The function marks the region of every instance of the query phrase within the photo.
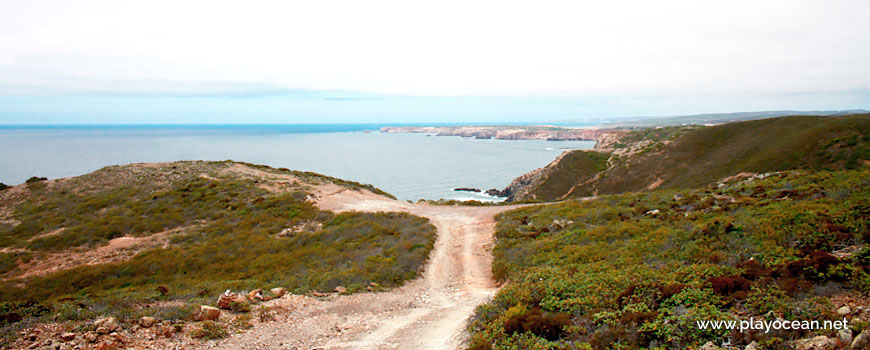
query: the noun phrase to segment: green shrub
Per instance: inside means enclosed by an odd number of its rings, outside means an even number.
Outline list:
[[[29,178],[28,178],[25,183],[30,184],[48,180],[46,177],[38,177],[34,176]]]
[[[253,324],[251,323],[252,317],[249,313],[241,314],[234,317],[232,321],[232,326],[236,329],[240,330],[244,330],[252,328]]]
[[[191,330],[190,335],[192,338],[208,340],[218,339],[223,338],[229,335],[229,334],[225,327],[217,322],[211,321],[203,321],[198,327]]]
[[[128,260],[73,268],[46,275],[20,279],[10,278],[0,281],[0,301],[39,301],[56,308],[61,320],[84,320],[97,314],[129,319],[152,315],[166,320],[188,320],[195,306],[212,302],[219,292],[227,289],[240,290],[283,286],[291,292],[302,294],[312,290],[331,290],[340,285],[352,292],[362,290],[371,281],[388,288],[417,277],[435,242],[435,228],[427,219],[404,213],[333,213],[321,210],[308,201],[309,194],[303,186],[283,185],[286,190],[271,192],[262,187],[262,179],[228,174],[222,171],[236,163],[186,162],[150,167],[109,167],[87,175],[58,182],[48,186],[44,183],[33,183],[29,195],[11,207],[18,226],[0,224],[0,247],[29,248],[34,254],[0,253],[0,269],[14,269],[16,262],[47,250],[59,251],[80,246],[96,246],[120,236],[143,237],[170,230],[169,246],[145,249]],[[298,176],[315,183],[333,180],[314,174],[262,168],[265,172]],[[323,228],[279,238],[279,232],[300,225]],[[157,299],[168,306],[153,306]],[[56,230],[56,235],[41,235]]]
[[[765,341],[750,334],[743,338],[723,331],[701,330],[693,322],[700,320],[729,320],[752,316],[758,319],[769,312],[799,319],[833,319],[829,297],[809,297],[817,287],[826,288],[828,281],[846,282],[858,289],[870,289],[870,271],[863,251],[848,259],[838,259],[829,252],[840,247],[866,243],[870,217],[870,168],[851,171],[794,171],[772,174],[766,178],[730,183],[724,187],[670,190],[602,196],[594,200],[568,201],[513,210],[497,215],[496,242],[493,252],[493,275],[507,282],[489,303],[477,308],[469,326],[471,345],[510,349],[527,346],[539,348],[646,348],[670,343],[679,348],[699,347],[708,341],[742,346],[752,340]],[[570,316],[571,323],[557,341],[529,332],[506,332],[507,321],[534,308],[540,308],[542,314],[559,312]],[[788,340],[807,335],[799,332],[788,335]],[[515,321],[510,330],[520,329]]]
[[[234,312],[238,312],[247,313],[251,311],[251,307],[249,303],[245,302],[230,302],[229,306],[230,310]]]

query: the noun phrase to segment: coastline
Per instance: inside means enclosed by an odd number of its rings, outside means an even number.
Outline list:
[[[568,127],[544,125],[528,125],[524,126],[397,126],[382,127],[379,132],[388,133],[423,133],[438,136],[451,136],[470,137],[478,139],[525,140],[572,141],[596,141],[602,134],[613,132],[615,129],[606,129],[599,126],[581,127]]]

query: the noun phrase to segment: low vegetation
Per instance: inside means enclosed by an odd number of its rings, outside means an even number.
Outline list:
[[[147,315],[167,320],[190,320],[196,304],[211,304],[223,290],[247,290],[280,286],[298,294],[344,286],[350,292],[362,290],[372,281],[388,288],[416,277],[434,244],[436,230],[426,219],[403,213],[371,213],[349,212],[338,214],[318,209],[309,199],[312,187],[333,180],[321,175],[228,162],[187,162],[148,166],[110,167],[82,177],[29,184],[27,197],[9,202],[15,225],[0,226],[0,245],[15,253],[0,253],[0,272],[6,273],[0,284],[0,306],[9,312],[3,330],[9,335],[21,326],[47,320],[77,320],[110,315],[126,321]],[[28,260],[101,246],[118,237],[145,238],[163,236],[162,244],[142,247],[127,260],[79,266],[49,274],[21,275]],[[200,334],[206,339],[221,336],[220,329],[202,325]],[[369,190],[368,186],[339,180],[336,185]],[[43,314],[26,311],[33,304],[50,311]],[[250,174],[251,169],[282,176],[273,179],[260,173]],[[171,306],[142,308],[136,305],[158,303]]]
[[[30,184],[48,180],[46,177],[40,177],[35,176],[28,178],[25,182],[25,183]]]
[[[559,171],[555,169],[540,176],[541,180],[518,190],[510,200],[528,200],[551,201],[570,196],[577,197],[659,189],[695,188],[743,172],[759,173],[797,169],[832,170],[857,169],[870,160],[870,114],[842,116],[793,116],[731,123],[706,127],[697,126],[669,127],[636,130],[628,133],[612,146],[615,150],[606,162],[606,169],[602,169],[600,163],[576,166],[582,170]],[[590,152],[576,151],[571,153],[584,157]]]
[[[499,215],[493,269],[496,279],[508,282],[489,303],[478,307],[470,327],[472,349],[585,349],[682,348],[697,347],[709,341],[742,347],[755,340],[765,348],[779,348],[785,341],[814,336],[813,331],[804,330],[742,333],[699,329],[694,321],[742,319],[839,320],[832,297],[870,293],[870,249],[865,245],[870,239],[870,168],[851,170],[827,171],[799,170],[735,179],[719,186],[601,196],[591,201],[571,200],[555,204],[522,208]],[[853,329],[859,332],[864,325],[852,322]]]

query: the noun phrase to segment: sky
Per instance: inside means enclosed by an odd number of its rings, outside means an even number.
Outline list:
[[[870,108],[870,1],[840,1],[665,1],[380,1],[159,1],[24,1],[0,0],[0,124],[151,123],[268,123],[529,122],[568,119],[592,119],[769,110],[824,110]]]

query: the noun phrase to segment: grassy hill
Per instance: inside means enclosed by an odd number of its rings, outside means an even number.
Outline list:
[[[609,154],[592,151],[571,151],[564,153],[549,165],[514,181],[502,194],[511,198],[522,198],[528,200],[532,200],[540,198],[557,199],[570,192],[577,183],[591,180],[598,172],[605,170]]]
[[[73,320],[110,315],[129,321],[148,314],[179,321],[189,320],[197,304],[211,304],[223,290],[247,290],[286,287],[290,292],[329,291],[340,285],[352,292],[363,289],[372,282],[389,288],[416,277],[434,244],[436,230],[426,219],[403,213],[334,213],[317,209],[309,199],[318,186],[335,185],[355,190],[381,192],[373,187],[314,174],[232,162],[179,162],[108,167],[90,174],[73,178],[29,183],[0,191],[0,325],[8,338],[17,329],[36,322]]]
[[[590,200],[571,199],[555,204],[525,207],[499,215],[493,269],[496,278],[507,282],[490,303],[478,307],[471,325],[471,349],[670,349],[697,348],[710,340],[716,344],[729,343],[740,348],[756,340],[762,349],[790,349],[789,341],[821,335],[836,337],[836,332],[803,330],[734,332],[698,328],[696,320],[778,320],[839,320],[838,308],[843,305],[867,305],[866,293],[870,291],[870,195],[870,168],[864,166],[854,170],[798,170],[727,181],[723,185],[684,189],[661,189],[648,192],[606,195]],[[737,141],[756,140],[756,145],[770,145],[766,155],[740,163],[760,167],[793,166],[850,168],[851,153],[830,153],[836,149],[843,149],[855,138],[845,126],[867,125],[858,118],[843,118],[801,134],[825,137],[805,140],[811,148],[794,143],[799,135],[784,135],[776,145],[736,131],[754,124],[769,133],[783,126],[782,120],[813,127],[808,119],[800,117],[745,125],[739,128],[707,129],[684,140],[679,150],[705,146],[704,136],[727,138]],[[855,336],[868,326],[868,315],[856,311],[849,324]],[[808,160],[786,151],[782,160],[770,158],[773,150],[784,151],[783,144],[793,145],[793,152],[807,152]],[[709,165],[712,170],[726,165]],[[779,162],[768,166],[762,161]]]
[[[522,194],[510,199],[549,201],[568,196],[587,196],[597,194],[609,194],[656,189],[690,188],[705,185],[742,172],[760,173],[793,169],[855,169],[870,160],[870,114],[843,116],[792,116],[732,123],[707,127],[672,127],[633,131],[622,137],[608,161],[607,169],[590,177],[588,168],[581,171],[562,171],[544,175],[544,180],[527,189],[515,191]],[[568,184],[572,184],[570,190],[562,192]]]

